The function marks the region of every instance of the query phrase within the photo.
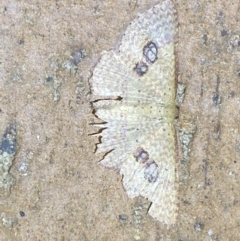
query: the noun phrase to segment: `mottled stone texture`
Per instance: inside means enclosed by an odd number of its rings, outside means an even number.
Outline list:
[[[3,196],[0,201],[0,240],[30,241],[34,240],[73,241],[111,240],[122,241],[136,240],[159,241],[180,241],[240,240],[239,230],[240,208],[239,176],[240,162],[240,129],[239,125],[240,101],[239,21],[240,23],[239,1],[179,0],[173,1],[177,14],[179,30],[177,38],[176,61],[176,80],[185,86],[184,99],[178,99],[179,109],[178,127],[181,138],[180,146],[184,155],[179,153],[179,213],[175,226],[167,230],[161,223],[152,218],[147,213],[150,202],[143,198],[130,199],[122,188],[120,175],[97,164],[102,155],[92,154],[98,139],[87,135],[94,128],[87,123],[95,121],[89,101],[89,79],[102,51],[120,47],[116,39],[121,39],[130,22],[160,1],[144,0],[107,0],[103,1],[87,0],[44,1],[28,0],[0,1],[0,129],[0,137],[3,137],[7,127],[13,123],[17,125],[17,151],[9,173],[15,180],[9,196]]]

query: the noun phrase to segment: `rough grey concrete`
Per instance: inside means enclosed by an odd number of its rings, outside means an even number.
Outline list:
[[[179,217],[176,226],[168,230],[146,214],[149,203],[140,198],[135,200],[128,199],[122,187],[120,175],[97,164],[99,157],[93,154],[94,146],[97,140],[87,135],[92,131],[88,123],[94,118],[89,101],[89,93],[88,80],[101,52],[116,46],[116,40],[120,39],[127,25],[137,14],[153,5],[155,1],[116,1],[73,0],[61,1],[27,1],[5,0],[0,2],[0,140],[4,134],[7,127],[15,123],[17,127],[17,153],[10,170],[15,182],[9,195],[1,192],[0,201],[0,232],[1,240],[52,240],[64,241],[71,240],[91,241],[98,240],[145,240],[149,241],[170,240],[178,241],[207,240],[240,240],[238,224],[240,217],[239,201],[240,133],[239,128],[240,98],[240,33],[239,29],[240,9],[239,1],[175,0],[179,24],[179,42],[176,54],[178,62],[178,81],[186,85],[184,100],[180,107],[178,128],[186,133],[195,130],[190,143],[188,156],[179,155],[179,176],[181,183],[179,193]]]

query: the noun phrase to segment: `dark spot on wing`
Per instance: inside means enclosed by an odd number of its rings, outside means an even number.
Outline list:
[[[159,174],[158,171],[158,166],[154,160],[150,159],[149,158],[149,153],[142,148],[143,147],[138,147],[134,153],[133,155],[136,159],[137,162],[144,165],[145,167],[144,174],[144,178],[148,180],[148,182],[152,183],[156,182],[157,179]]]
[[[144,172],[144,176],[150,183],[154,183],[157,179],[159,174],[158,171],[158,166],[155,161],[151,160],[149,160],[146,164],[146,168]]]
[[[148,151],[147,153],[143,148],[139,147],[138,147],[135,152],[134,154],[133,154],[136,159],[136,161],[140,163],[144,163],[148,161],[149,157]]]
[[[146,72],[147,74],[148,68],[147,64],[143,62],[138,62],[140,63],[137,63],[134,69],[134,70],[139,76],[143,76]]]
[[[143,55],[148,63],[153,64],[157,59],[158,50],[156,45],[155,43],[151,41],[152,42],[150,42],[146,45],[144,46],[143,51]]]

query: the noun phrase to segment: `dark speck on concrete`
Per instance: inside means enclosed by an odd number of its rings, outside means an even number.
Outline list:
[[[21,217],[24,217],[25,216],[25,212],[21,211],[19,213]]]
[[[200,222],[196,222],[194,225],[194,227],[195,231],[199,231],[203,230],[204,226],[204,224]]]
[[[120,214],[119,217],[120,222],[125,223],[127,222],[128,218],[128,216],[124,214]]]
[[[24,43],[24,39],[22,39],[19,41],[19,45],[23,45]]]
[[[7,129],[4,135],[1,143],[0,144],[0,150],[3,152],[7,152],[8,154],[12,154],[16,152],[17,145],[16,142],[16,138],[15,127],[10,127],[12,128]]]
[[[74,65],[78,65],[86,55],[85,54],[84,50],[82,49],[77,50],[79,51],[74,52],[71,56],[71,60]]]
[[[46,82],[50,83],[53,79],[54,78],[49,76],[46,78]]]
[[[203,44],[207,45],[208,35],[206,34],[204,34],[202,38],[203,42]]]
[[[217,105],[221,103],[221,99],[220,95],[216,93],[216,95],[215,93],[212,99],[215,105]]]
[[[239,70],[237,74],[238,76],[239,78],[240,76],[240,72]]]
[[[223,29],[222,31],[221,29],[221,36],[223,37],[227,35],[227,30]]]

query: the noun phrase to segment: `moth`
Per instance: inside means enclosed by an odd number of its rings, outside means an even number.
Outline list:
[[[175,74],[175,38],[177,30],[176,23],[176,13],[171,0],[165,0],[138,16],[127,28],[117,49],[104,52],[95,68],[89,81],[93,100],[92,104],[97,117],[102,120],[102,124],[95,124],[102,130],[94,135],[101,136],[101,142],[97,146],[97,153],[104,153],[103,159],[99,162],[104,166],[118,170],[123,176],[123,185],[127,194],[131,198],[141,195],[152,202],[148,212],[152,217],[170,226],[176,222],[178,210],[178,200],[177,196],[178,184],[176,169],[177,162],[176,139],[174,123],[177,113],[175,102],[176,87]]]

